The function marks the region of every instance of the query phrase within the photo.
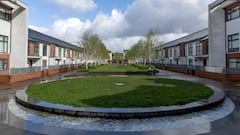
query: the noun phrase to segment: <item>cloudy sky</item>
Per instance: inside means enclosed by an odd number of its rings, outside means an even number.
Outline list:
[[[147,32],[151,29],[158,33],[160,36],[159,40],[167,42],[196,31],[206,28],[208,21],[208,5],[215,0],[21,0],[29,5],[29,27],[36,30],[72,43],[75,44],[79,41],[83,32],[87,30],[91,30],[94,33],[98,34],[109,50],[121,52],[124,49],[129,49],[131,45],[132,45],[145,36]]]

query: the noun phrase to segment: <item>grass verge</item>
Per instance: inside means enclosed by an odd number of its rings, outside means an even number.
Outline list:
[[[180,105],[196,101],[207,98],[213,94],[213,91],[209,88],[202,85],[184,81],[160,78],[150,77],[142,77],[138,76],[130,77],[110,77],[103,76],[99,77],[89,77],[63,80],[36,85],[31,87],[26,90],[27,94],[37,99],[53,103],[69,105],[81,107],[106,107],[110,108],[114,107],[123,108],[150,107],[165,106],[176,105]]]

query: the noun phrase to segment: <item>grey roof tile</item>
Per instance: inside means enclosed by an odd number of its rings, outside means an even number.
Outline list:
[[[68,48],[76,50],[80,49],[81,48],[77,46],[72,44],[56,38],[45,34],[39,32],[31,29],[28,29],[28,40],[36,42],[40,42],[49,44],[53,44],[60,47],[64,48]]]
[[[165,48],[174,46],[178,45],[182,43],[185,43],[200,39],[201,41],[201,39],[205,39],[208,38],[208,28],[201,30],[196,32],[183,37],[172,41],[164,44],[163,47],[165,47]]]

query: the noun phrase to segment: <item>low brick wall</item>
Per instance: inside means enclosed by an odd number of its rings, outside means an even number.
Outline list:
[[[191,70],[180,68],[167,67],[163,66],[159,66],[158,68],[160,69],[167,70],[171,71],[176,72],[187,74],[189,74],[205,78],[208,78],[216,80],[225,81],[240,81],[240,74],[226,74],[216,73],[203,71],[195,70]]]
[[[171,71],[182,73],[188,74],[189,72],[189,70],[187,69],[182,68],[178,68],[168,67],[168,70]]]
[[[59,69],[47,70],[35,72],[26,73],[22,74],[12,75],[0,75],[0,83],[12,83],[26,80],[42,77],[46,75],[50,75],[66,72],[79,69],[79,67],[73,67],[69,68],[65,68]]]
[[[240,74],[227,74],[226,76],[227,80],[232,81],[240,81]]]
[[[226,81],[227,79],[226,80],[226,75],[225,74],[215,73],[210,72],[200,71],[195,70],[195,75],[201,77],[208,78],[216,80]]]
[[[10,81],[10,75],[0,75],[0,83],[9,83]]]
[[[158,66],[157,68],[165,70],[168,70],[168,68],[164,66]]]
[[[43,75],[43,71],[38,71],[40,72],[33,72],[24,74],[12,75],[11,74],[9,82],[11,83],[20,81],[32,79],[40,77]]]

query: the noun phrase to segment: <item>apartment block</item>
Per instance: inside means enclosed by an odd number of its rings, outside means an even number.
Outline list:
[[[161,59],[160,63],[163,64],[175,64],[184,65],[182,64],[189,65],[208,65],[208,49],[207,45],[208,37],[208,29],[205,29],[189,35],[173,41],[167,43],[163,45],[161,49],[158,48],[159,52],[160,53],[156,56]]]
[[[1,0],[0,3],[0,83],[9,83],[40,77],[50,74],[54,74],[68,71],[73,70],[78,68],[82,62],[82,57],[81,48],[61,40],[41,33],[30,29],[28,29],[28,6],[19,0]]]
[[[209,25],[208,29],[201,30],[170,42],[156,48],[157,57],[155,61],[155,64],[164,69],[205,77],[219,80],[240,81],[240,44],[239,40],[240,28],[240,0],[218,0],[209,5]]]
[[[70,65],[82,63],[81,56],[81,48],[61,40],[55,38],[30,29],[29,28],[28,43],[28,66],[31,67],[40,67],[43,69],[48,69],[55,66],[66,65]]]
[[[11,68],[17,68],[26,67],[27,65],[26,58],[27,60],[27,47],[26,49],[28,30],[28,7],[23,3],[19,1],[11,0],[5,1],[7,0],[3,1],[0,1],[0,30],[1,28],[0,35],[0,71],[7,70]],[[6,74],[4,73],[0,73],[1,74]]]

